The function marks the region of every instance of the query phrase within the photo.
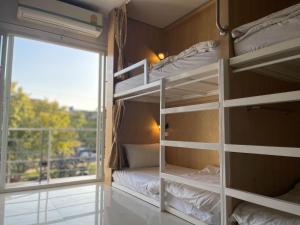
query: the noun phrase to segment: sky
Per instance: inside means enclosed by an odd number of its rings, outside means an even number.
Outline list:
[[[17,82],[31,98],[38,99],[47,99],[53,101],[58,101],[61,106],[72,107],[76,110],[96,111],[98,105],[99,55],[95,53],[39,41],[17,37],[15,37],[14,44],[12,78],[12,82]]]

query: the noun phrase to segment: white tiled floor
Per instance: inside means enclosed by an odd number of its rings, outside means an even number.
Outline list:
[[[176,217],[166,213],[160,213],[159,209],[121,191],[99,184],[84,185],[60,188],[28,192],[9,194],[4,194],[0,195],[0,225],[35,225],[39,224],[48,225],[125,225],[188,225],[190,224]]]

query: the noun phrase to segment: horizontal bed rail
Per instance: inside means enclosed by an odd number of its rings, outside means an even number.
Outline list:
[[[225,144],[224,149],[227,152],[250,154],[269,155],[276,156],[291,157],[295,157],[300,158],[300,148],[292,147],[284,147],[268,146],[264,146],[246,145],[245,145]]]
[[[123,75],[128,72],[136,69],[140,67],[143,67],[144,71],[144,84],[148,84],[149,80],[148,71],[148,63],[147,59],[145,59],[128,67],[119,71],[114,74],[114,77],[118,77]]]
[[[251,106],[255,105],[272,104],[278,103],[293,102],[300,101],[300,91],[293,91],[289,92],[286,92],[273,94],[261,95],[257,96],[240,98],[236,99],[225,100],[224,105],[224,107],[236,107]]]
[[[219,108],[219,103],[217,102],[214,102],[210,103],[206,103],[198,104],[194,105],[184,106],[169,108],[162,109],[161,113],[164,114],[173,114],[180,113],[195,112],[199,111],[214,110],[218,110]]]
[[[300,204],[294,203],[279,199],[261,195],[248,192],[230,188],[226,188],[224,193],[228,196],[245,201],[255,204],[270,208],[295,215],[300,216]]]
[[[147,196],[131,189],[122,185],[119,184],[115,182],[112,182],[112,187],[116,188],[117,189],[125,192],[146,202],[153,205],[157,207],[160,207],[160,205],[158,201]]]
[[[203,190],[220,194],[221,190],[221,186],[216,184],[206,183],[199,181],[183,177],[180,176],[170,172],[170,171],[167,170],[163,172],[162,171],[161,176],[162,178],[176,183],[183,184],[199,189],[203,189]]]
[[[188,148],[200,150],[208,150],[219,151],[220,147],[220,144],[218,143],[214,143],[196,142],[178,141],[161,140],[161,142],[160,142],[162,146],[171,147],[184,148]]]

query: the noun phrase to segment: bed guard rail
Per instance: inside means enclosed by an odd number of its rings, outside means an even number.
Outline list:
[[[114,77],[118,77],[123,75],[128,72],[143,66],[144,83],[144,84],[148,84],[149,82],[148,66],[148,62],[147,59],[145,59],[128,67],[115,73],[114,72]]]

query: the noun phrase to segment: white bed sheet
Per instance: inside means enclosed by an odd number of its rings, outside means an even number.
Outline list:
[[[300,4],[298,4],[288,8],[272,14],[268,16],[250,23],[244,25],[237,28],[233,30],[232,35],[235,39],[234,43],[235,53],[237,55],[246,54],[244,53],[250,52],[278,43],[300,37]]]
[[[209,212],[206,212],[198,209],[192,205],[173,196],[171,194],[167,194],[166,201],[169,206],[178,210],[190,216],[200,220],[210,225],[219,225],[221,220],[221,218],[220,207],[216,208],[216,209]]]
[[[220,196],[217,194],[184,185],[171,182],[168,182],[166,186],[167,197],[167,201],[169,205],[185,213],[201,220],[209,224],[219,224],[220,220]],[[113,178],[116,183],[124,186],[152,198],[158,200],[159,198],[159,167],[151,167],[153,168],[132,169],[128,170],[116,171],[113,174]],[[219,170],[215,167],[208,167],[201,171],[171,165],[167,165],[167,170],[180,176],[196,180],[202,180],[209,183],[218,184],[219,182]]]
[[[300,225],[300,217],[298,216],[286,213],[276,210],[262,206],[256,205],[248,202],[244,202],[237,206],[232,215],[232,220],[238,222],[239,225]],[[300,182],[291,191],[284,195],[277,197],[280,199],[300,204]]]
[[[187,57],[178,59],[175,61],[159,69],[152,70],[149,74],[149,81],[150,83],[160,79],[166,77],[177,75],[184,72],[198,68],[202,66],[217,62],[218,58],[218,49],[212,50],[208,52],[200,53]],[[119,82],[115,85],[115,93],[118,93],[129,90],[136,87],[140,86],[144,84],[144,74],[139,75],[135,76],[126,80]]]

